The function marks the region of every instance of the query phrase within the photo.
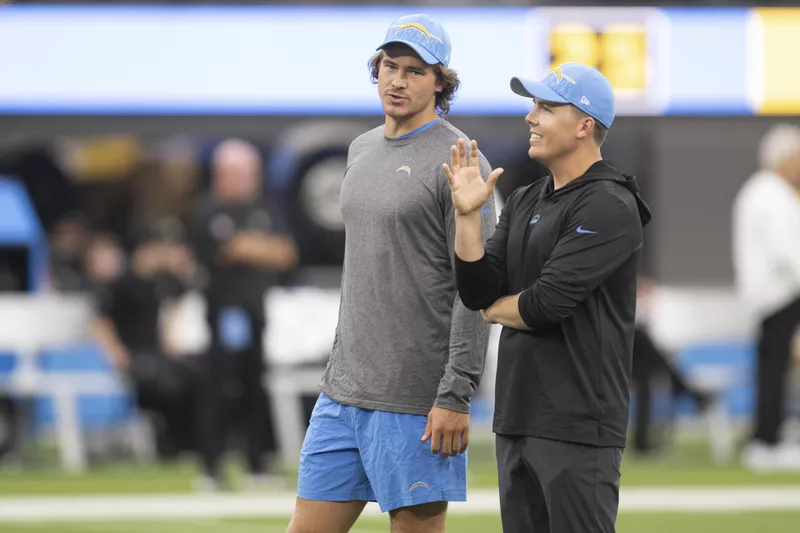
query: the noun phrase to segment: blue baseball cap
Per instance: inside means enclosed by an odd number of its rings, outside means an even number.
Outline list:
[[[441,63],[445,66],[449,66],[451,51],[451,42],[442,25],[426,14],[414,14],[404,16],[395,20],[388,29],[384,41],[376,50],[380,50],[392,43],[400,43],[409,46],[419,55],[422,60],[431,65]]]
[[[552,68],[541,82],[515,77],[511,79],[511,89],[517,94],[528,97],[556,103],[567,103],[573,105],[594,118],[604,126],[609,129],[615,118],[615,102],[613,89],[609,81],[600,71],[593,67],[579,63],[571,62]]]

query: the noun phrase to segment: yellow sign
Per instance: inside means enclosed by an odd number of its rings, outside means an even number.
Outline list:
[[[755,68],[752,76],[759,76],[760,94],[756,94],[758,110],[761,114],[793,114],[800,113],[800,70],[797,56],[800,49],[800,9],[757,9],[757,33],[752,36],[754,42],[761,42],[762,49],[756,60],[762,62],[762,69]]]
[[[633,24],[625,24],[609,25],[598,31],[585,24],[568,23],[553,27],[550,34],[551,68],[569,62],[578,62],[596,67],[605,75],[615,90],[640,92],[646,90],[648,78],[647,34],[644,26]]]

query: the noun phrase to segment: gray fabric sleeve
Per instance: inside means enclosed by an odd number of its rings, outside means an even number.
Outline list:
[[[435,406],[463,413],[469,413],[472,394],[479,385],[484,369],[486,351],[490,329],[490,325],[484,321],[479,312],[468,310],[463,304],[457,293],[453,305],[449,351],[449,358],[442,378],[439,385]],[[443,183],[442,198],[445,208],[448,245],[453,271],[455,271],[455,226],[454,211],[447,180],[442,172]],[[497,221],[494,198],[490,197],[482,208],[481,225],[484,242],[492,235]],[[487,160],[481,155],[480,166],[483,179],[486,180],[492,169]]]

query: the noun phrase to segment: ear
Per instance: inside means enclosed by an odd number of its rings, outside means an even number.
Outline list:
[[[435,93],[440,93],[445,89],[445,84],[442,76],[440,70],[441,67],[437,65],[432,68],[433,74],[436,78],[437,82],[435,88]]]
[[[592,117],[586,116],[578,120],[577,138],[582,139],[588,137],[592,137],[595,125],[595,121]]]

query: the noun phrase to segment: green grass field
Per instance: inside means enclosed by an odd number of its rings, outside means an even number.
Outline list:
[[[672,533],[679,531],[686,533],[705,533],[714,532],[737,533],[797,533],[800,522],[800,512],[771,513],[698,514],[624,514],[620,516],[617,525],[617,533]],[[219,531],[227,533],[285,533],[287,519],[253,520],[136,521],[116,522],[49,523],[45,524],[2,524],[3,533],[199,533],[210,531]],[[448,530],[457,533],[501,533],[500,516],[478,516],[451,516],[448,520]],[[352,533],[375,533],[388,531],[388,519],[361,518]]]
[[[143,466],[132,464],[112,464],[93,467],[88,474],[76,476],[51,468],[0,471],[0,495],[33,496],[50,495],[183,493],[192,491],[196,468],[190,461],[163,466]],[[800,473],[772,474],[756,474],[748,471],[735,462],[718,466],[710,462],[706,444],[702,442],[687,441],[659,458],[638,458],[628,453],[624,456],[622,467],[622,487],[651,486],[725,486],[788,485],[800,486]],[[492,443],[484,440],[471,444],[469,463],[470,487],[491,488],[498,486]],[[230,478],[235,486],[240,476],[240,469],[233,461],[227,469]],[[296,472],[287,472],[286,489],[293,489],[296,481]]]
[[[161,494],[167,493],[182,494],[191,492],[196,473],[195,466],[190,461],[164,466],[142,466],[131,464],[95,465],[86,474],[70,475],[51,467],[42,467],[17,471],[10,469],[0,470],[0,498],[11,496]],[[761,475],[749,472],[734,462],[726,465],[715,465],[710,461],[707,448],[703,442],[683,442],[668,453],[656,458],[638,458],[628,453],[623,461],[623,487],[686,486],[720,487],[735,486],[800,486],[800,473]],[[793,511],[727,513],[688,513],[640,512],[619,514],[617,532],[624,533],[724,532],[729,533],[794,533],[800,530],[800,509]],[[74,522],[0,523],[2,533],[201,533],[205,531],[222,531],[226,533],[284,533],[289,518],[149,520],[144,515],[141,520],[122,520],[114,522]],[[496,487],[496,474],[491,441],[478,441],[471,446],[470,463],[470,487],[491,489]],[[468,515],[454,513],[448,519],[448,531],[462,533],[481,533],[502,532],[498,514]],[[388,532],[387,518],[363,517],[355,526],[353,533]],[[234,462],[226,468],[235,487],[241,472]],[[294,487],[296,473],[288,472],[284,489],[291,491]]]

